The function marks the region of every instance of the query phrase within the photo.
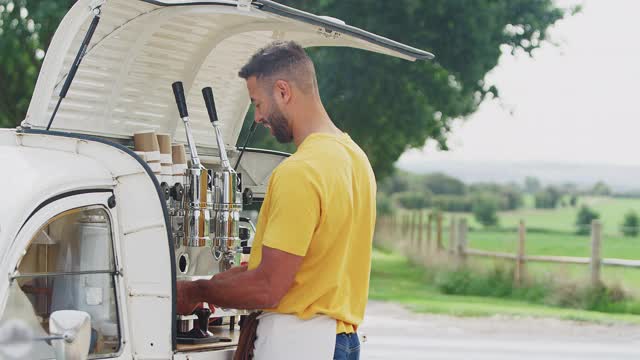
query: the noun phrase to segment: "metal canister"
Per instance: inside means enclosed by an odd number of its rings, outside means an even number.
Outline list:
[[[224,264],[221,264],[221,270],[232,266],[236,251],[240,244],[240,240],[238,231],[239,227],[240,212],[242,209],[242,197],[240,191],[238,191],[238,174],[231,170],[226,169],[213,174],[213,220],[214,236],[213,240],[214,246],[212,249],[215,260],[221,260],[225,258]]]
[[[210,199],[210,194],[208,197],[208,175],[206,169],[187,169],[187,185],[185,190],[184,203],[184,232],[185,234],[183,242],[184,246],[191,247],[199,247],[210,246],[211,240],[209,236],[210,232],[210,223],[211,217],[210,210],[213,206],[206,200]]]

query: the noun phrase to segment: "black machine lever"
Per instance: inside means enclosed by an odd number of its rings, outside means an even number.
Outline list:
[[[212,88],[210,87],[206,87],[202,89],[202,92],[207,110],[210,120],[213,123],[217,121],[218,121],[218,117],[214,100]]]
[[[188,117],[188,114],[184,90],[182,82],[178,81],[172,84],[172,88],[178,109],[180,117],[183,118]]]
[[[210,87],[204,87],[202,91],[205,103],[211,123],[214,129],[220,157],[223,170],[224,169],[233,171],[230,165],[227,155],[225,147],[220,128],[218,124],[218,117],[215,105],[212,88]]]

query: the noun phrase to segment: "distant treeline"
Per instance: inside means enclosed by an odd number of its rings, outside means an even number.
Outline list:
[[[529,194],[533,200],[533,204],[527,204],[536,208],[549,209],[558,207],[577,206],[579,196],[589,195],[594,196],[608,196],[612,195],[610,188],[604,182],[599,182],[590,189],[586,190],[580,189],[574,184],[566,184],[559,186],[542,186],[540,181],[533,177],[527,177],[522,184],[514,183],[503,184],[491,183],[481,183],[467,184],[456,178],[440,173],[436,173],[421,175],[408,173],[397,169],[394,174],[383,180],[379,185],[379,210],[383,212],[393,211],[394,206],[406,209],[418,209],[433,208],[449,212],[477,212],[481,210],[488,212],[514,210],[524,206],[524,195]]]
[[[522,184],[514,183],[503,184],[491,183],[482,183],[466,184],[458,179],[441,173],[418,175],[398,170],[378,184],[377,208],[380,215],[390,215],[398,208],[409,210],[430,209],[438,211],[472,213],[481,225],[493,227],[498,225],[498,212],[518,209],[524,207],[534,207],[540,209],[553,209],[559,207],[576,207],[580,205],[575,222],[578,234],[588,233],[592,220],[599,218],[599,214],[584,204],[578,204],[579,196],[601,196],[634,197],[632,193],[620,194],[613,194],[608,186],[603,182],[599,182],[589,189],[580,189],[574,184],[566,184],[558,186],[542,186],[538,178],[526,177]],[[626,236],[637,236],[640,231],[640,217],[633,210],[626,214],[620,231]]]

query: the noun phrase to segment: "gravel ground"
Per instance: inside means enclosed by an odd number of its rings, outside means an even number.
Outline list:
[[[543,318],[536,318],[505,316],[498,316],[479,318],[461,318],[443,315],[415,314],[396,304],[371,301],[368,306],[364,322],[359,332],[367,338],[362,347],[361,359],[564,359],[640,359],[640,325],[618,324],[608,325]]]

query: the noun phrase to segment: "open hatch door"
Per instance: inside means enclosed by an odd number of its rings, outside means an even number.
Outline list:
[[[385,54],[409,60],[433,58],[431,54],[344,24],[340,20],[310,14],[266,0],[252,2],[245,0],[234,1],[124,0],[79,0],[64,18],[54,36],[47,52],[23,126],[38,129],[45,129],[59,98],[61,89],[95,14],[99,13],[100,21],[86,49],[84,58],[50,129],[116,138],[130,138],[135,131],[150,130],[172,134],[175,142],[187,143],[181,127],[171,88],[172,82],[179,80],[184,82],[193,132],[198,146],[214,152],[217,147],[214,132],[209,120],[200,91],[205,86],[213,86],[223,137],[228,149],[235,147],[250,102],[244,81],[236,75],[240,68],[256,50],[275,40],[295,40],[305,47],[326,46],[346,46]]]

